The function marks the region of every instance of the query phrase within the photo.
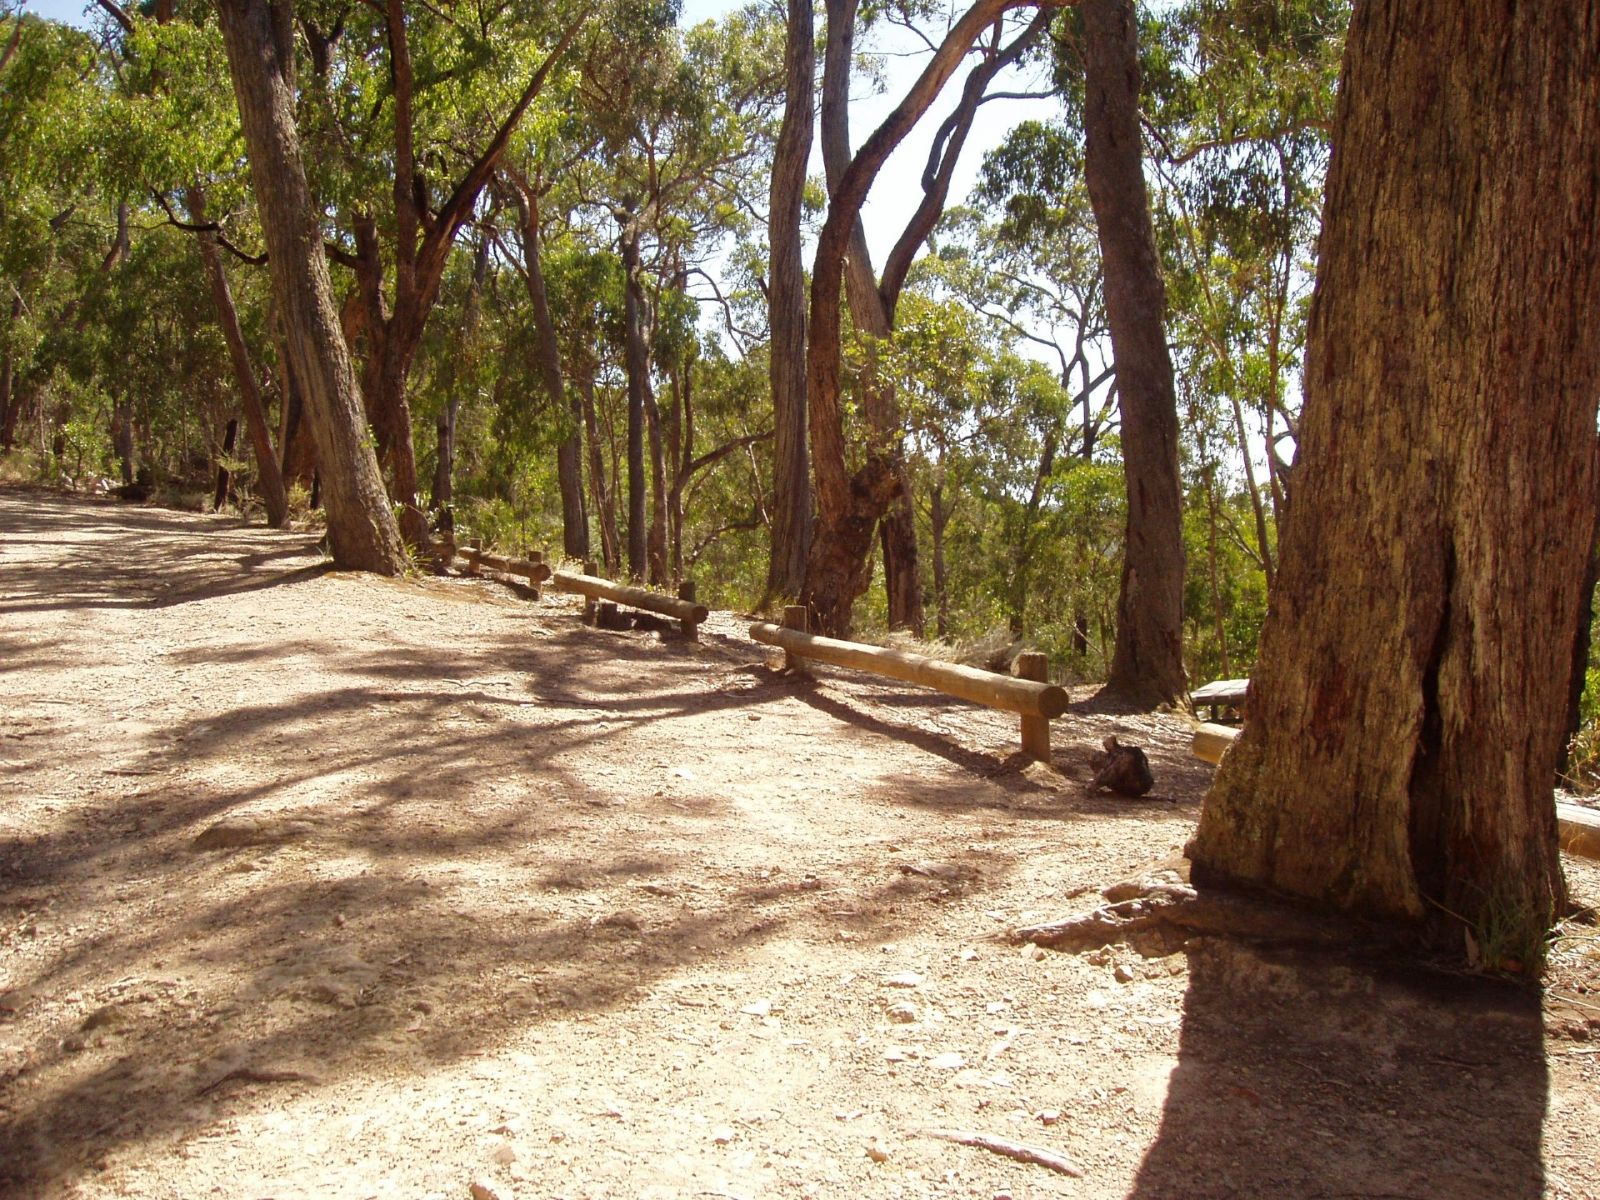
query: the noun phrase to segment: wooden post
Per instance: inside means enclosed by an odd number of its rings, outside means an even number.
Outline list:
[[[785,606],[782,622],[783,627],[805,633],[809,631],[809,609],[804,605]],[[785,649],[783,670],[792,672],[801,670],[801,660]]]
[[[679,599],[692,603],[697,602],[696,585],[693,580],[685,580],[678,586],[677,595]],[[681,630],[685,638],[692,641],[698,641],[698,623],[685,618],[680,621]]]
[[[584,608],[582,620],[586,625],[594,625],[596,621],[596,599],[591,596],[585,596]],[[597,571],[597,565],[594,560],[586,560],[583,565],[584,575],[595,576]]]
[[[1043,762],[1051,762],[1050,730],[1048,717],[1023,714],[1020,718],[1022,751],[1027,755]],[[1016,677],[1042,683],[1048,683],[1048,657],[1042,652],[1023,652],[1018,655],[1013,666]]]

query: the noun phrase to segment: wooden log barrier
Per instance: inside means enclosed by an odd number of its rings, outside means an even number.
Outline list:
[[[1023,748],[1027,754],[1049,760],[1048,720],[1065,712],[1069,699],[1061,687],[1026,678],[1013,678],[912,653],[824,637],[769,623],[756,623],[749,631],[753,640],[785,650],[786,662],[810,659],[861,670],[928,687],[962,699],[1020,714],[1023,718]]]
[[[1556,807],[1560,845],[1563,850],[1578,856],[1600,859],[1600,811],[1558,801]],[[1195,731],[1192,746],[1194,756],[1211,763],[1219,763],[1223,755],[1240,733],[1236,728],[1212,724],[1200,724]]]
[[[643,588],[620,584],[585,574],[557,571],[550,575],[550,587],[555,590],[581,594],[591,601],[605,599],[630,607],[664,615],[678,620],[686,637],[696,639],[699,625],[708,617],[708,608],[691,600],[662,595]]]
[[[459,557],[465,560],[468,569],[474,571],[486,569],[527,578],[530,584],[536,585],[549,579],[552,573],[551,568],[542,561],[542,556],[534,555],[527,558],[510,558],[486,552],[470,545],[457,551]]]

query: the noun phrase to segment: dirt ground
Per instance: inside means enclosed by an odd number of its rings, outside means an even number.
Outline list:
[[[1125,947],[1075,956],[1017,944],[1012,929],[1090,906],[1098,889],[1183,847],[1211,769],[1191,757],[1183,718],[1122,718],[1081,703],[1054,724],[1054,768],[1021,761],[1014,717],[827,668],[809,685],[778,674],[737,616],[715,613],[698,644],[585,628],[565,597],[528,603],[480,580],[387,581],[330,571],[307,535],[265,532],[225,519],[0,489],[0,1193],[8,1197],[540,1198],[619,1197],[1600,1197],[1600,945],[1591,926],[1569,932],[1543,991],[1371,960],[1200,937],[1150,958]],[[1158,786],[1138,803],[1087,793],[1088,756],[1108,731],[1149,749]],[[931,1128],[986,1134],[1065,1155],[1081,1177],[926,1135]],[[1567,860],[1574,894],[1600,901],[1597,864]]]

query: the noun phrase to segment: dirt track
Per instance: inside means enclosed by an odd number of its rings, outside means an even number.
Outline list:
[[[305,535],[275,534],[212,518],[0,489],[0,1194],[10,1197],[467,1197],[473,1182],[510,1197],[1283,1196],[1600,1197],[1600,953],[1592,934],[1558,946],[1557,1000],[1514,988],[1196,939],[1168,954],[1071,956],[1020,949],[1004,936],[1017,923],[1082,908],[1093,890],[1182,847],[1210,770],[1188,757],[1185,723],[1075,711],[1055,723],[1056,769],[1022,764],[1009,717],[837,672],[808,687],[773,673],[734,617],[714,616],[700,646],[585,629],[562,600],[527,605],[482,582],[387,582],[328,571]],[[1157,797],[1137,804],[1085,794],[1089,751],[1113,730],[1153,751]],[[1067,1154],[1081,1179],[921,1135],[929,1126],[981,1131]],[[1574,892],[1600,900],[1600,871],[1572,862]]]

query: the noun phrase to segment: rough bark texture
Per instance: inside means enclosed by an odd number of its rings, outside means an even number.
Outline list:
[[[1550,781],[1561,738],[1579,594],[1594,527],[1596,402],[1600,387],[1600,259],[1593,250],[1600,212],[1600,13],[1596,0],[1558,4],[1383,1],[1358,5],[1347,46],[1310,327],[1294,501],[1284,529],[1279,574],[1251,692],[1251,722],[1221,767],[1190,849],[1197,873],[1245,879],[1351,910],[1412,919],[1449,909],[1483,936],[1510,928],[1532,949],[1564,898]]]
[[[227,346],[256,463],[256,482],[270,527],[281,528],[287,521],[288,509],[284,482],[267,419],[266,406],[239,319],[214,232],[207,230],[198,234],[198,246],[221,330]],[[207,222],[204,195],[199,187],[186,191],[186,204],[194,221],[203,225]]]
[[[813,6],[810,0],[789,0],[786,53],[786,102],[771,177],[769,213],[769,321],[771,332],[769,371],[774,410],[774,474],[771,504],[771,551],[768,571],[766,604],[796,597],[803,587],[806,558],[814,532],[807,438],[806,377],[806,307],[801,227],[802,204],[815,115],[814,91],[815,59]]]
[[[356,378],[338,322],[324,253],[321,228],[306,180],[293,114],[292,43],[276,18],[283,10],[263,0],[221,0],[218,9],[265,239],[274,291],[283,321],[294,376],[302,390],[316,445],[332,555],[340,566],[392,575],[402,573],[406,561],[395,519],[388,506],[374,454],[366,442]]]
[[[849,281],[853,300],[870,274],[848,264],[863,259],[857,236],[861,206],[882,165],[923,115],[979,36],[1009,9],[1021,6],[1021,0],[977,0],[953,26],[905,97],[866,140],[842,172],[829,169],[830,204],[814,258],[807,357],[807,391],[818,516],[801,599],[811,611],[817,630],[830,634],[848,634],[854,600],[867,589],[867,562],[879,518],[902,492],[890,438],[876,429],[859,468],[852,474],[847,466],[841,406],[841,327],[844,285]],[[840,125],[828,120],[829,83],[842,78],[832,64],[848,60],[848,33],[853,25],[855,6],[852,0],[829,0],[829,66],[824,73],[824,153],[828,157],[827,131]],[[888,308],[874,285],[875,302],[863,295],[862,311],[870,315],[876,302],[885,328],[892,319],[892,299]],[[835,37],[845,38],[845,53],[835,50]]]
[[[645,459],[645,421],[649,367],[648,343],[644,331],[644,299],[640,277],[641,263],[638,231],[630,226],[624,232],[620,245],[625,274],[625,367],[627,383],[627,474],[628,504],[627,565],[630,578],[643,579],[647,568],[648,534]]]
[[[1178,464],[1178,425],[1172,369],[1164,332],[1165,298],[1142,166],[1136,21],[1131,0],[1085,0],[1079,5],[1083,24],[1082,50],[1086,77],[1086,180],[1097,224],[1105,274],[1105,302],[1117,374],[1128,509],[1116,639],[1106,693],[1142,707],[1178,702],[1186,695],[1186,679],[1182,662],[1182,603],[1184,568]]]

